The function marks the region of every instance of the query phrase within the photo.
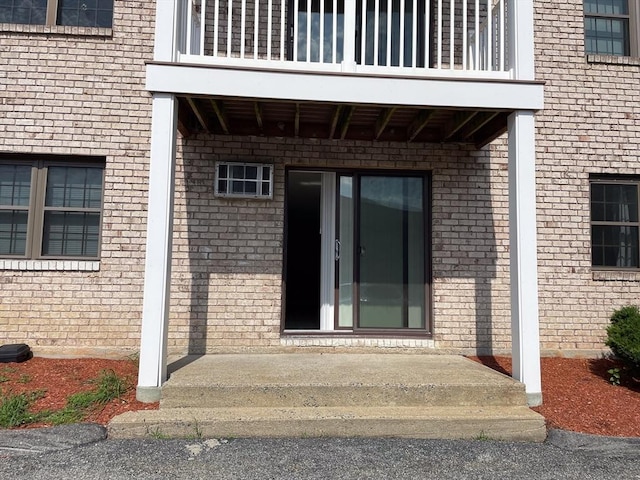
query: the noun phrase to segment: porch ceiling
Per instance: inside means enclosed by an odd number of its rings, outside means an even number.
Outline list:
[[[192,96],[180,95],[178,127],[183,136],[203,132],[226,135],[252,135],[311,138],[367,140],[406,142],[453,143],[465,143],[482,147],[506,131],[508,110],[424,108],[401,106],[385,106],[307,102],[270,101],[224,97]]]

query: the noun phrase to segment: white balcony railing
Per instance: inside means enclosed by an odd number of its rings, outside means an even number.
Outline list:
[[[508,36],[513,29],[507,24],[509,4],[518,0],[178,0],[177,57],[179,61],[213,64],[228,64],[270,68],[285,68],[389,74],[422,74],[438,72],[504,77],[509,69],[507,58]]]

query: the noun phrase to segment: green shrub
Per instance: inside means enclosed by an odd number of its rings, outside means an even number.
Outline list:
[[[640,311],[637,306],[626,306],[614,312],[611,318],[611,323],[607,329],[607,337],[606,344],[619,359],[623,361],[630,370],[632,375],[636,375],[640,373]]]

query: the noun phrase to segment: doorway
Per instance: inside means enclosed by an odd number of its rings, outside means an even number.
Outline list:
[[[285,330],[304,329],[361,333],[429,333],[430,282],[429,267],[428,176],[424,174],[363,172],[308,172],[291,170],[287,174],[287,219]]]
[[[321,193],[321,172],[290,171],[287,177],[287,202],[286,277],[285,329],[305,329],[312,330],[320,328],[320,289],[321,237],[320,233],[321,211],[320,207]]]

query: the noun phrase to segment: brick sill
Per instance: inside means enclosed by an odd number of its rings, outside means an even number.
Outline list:
[[[13,24],[9,23],[0,23],[0,33],[8,32],[34,34],[50,34],[76,36],[105,37],[113,37],[113,28],[107,28],[86,27],[70,26],[48,25]]]
[[[617,56],[611,55],[603,55],[587,54],[586,59],[588,64],[604,64],[621,65],[636,66],[640,66],[640,58],[638,57]]]
[[[592,273],[592,279],[595,281],[625,281],[640,282],[640,271],[615,271],[593,270]]]
[[[0,270],[19,271],[82,271],[91,272],[100,270],[100,261],[59,260],[18,260],[0,259]]]

